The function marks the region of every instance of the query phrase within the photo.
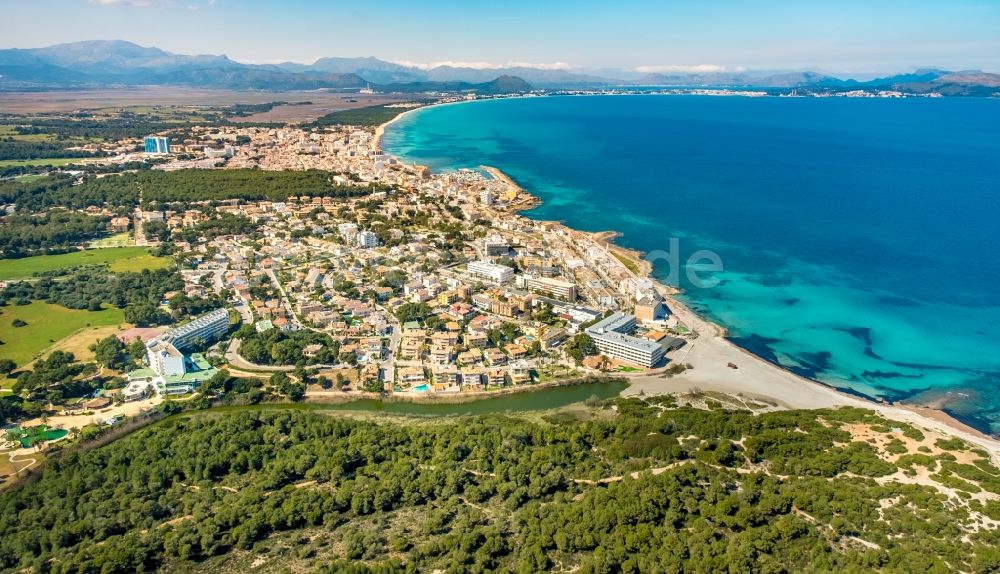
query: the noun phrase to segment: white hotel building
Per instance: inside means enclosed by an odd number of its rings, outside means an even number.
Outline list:
[[[467,264],[467,270],[469,274],[487,279],[498,284],[512,281],[514,278],[514,270],[507,266],[481,261],[474,261]]]
[[[551,293],[555,298],[570,302],[576,301],[577,296],[576,287],[574,283],[560,279],[544,277],[527,277],[525,283],[528,289],[540,293]]]
[[[187,350],[197,339],[206,342],[210,342],[229,330],[229,315],[225,307],[212,311],[166,333],[157,339],[168,340],[179,350]]]
[[[356,244],[358,247],[367,249],[377,247],[378,245],[378,239],[376,233],[369,231],[359,231],[356,235]]]
[[[149,370],[140,370],[126,375],[130,383],[125,394],[137,395],[144,391],[149,384],[160,394],[172,394],[189,392],[195,388],[197,384],[215,372],[209,364],[200,364],[185,355],[184,351],[190,350],[197,342],[209,343],[225,334],[229,328],[229,315],[227,309],[221,308],[199,317],[177,328],[171,330],[147,342],[146,347]]]
[[[635,315],[627,315],[621,312],[616,312],[586,329],[586,333],[590,336],[599,350],[607,356],[639,365],[648,368],[658,365],[663,359],[665,351],[662,345],[653,341],[632,336],[636,325]]]

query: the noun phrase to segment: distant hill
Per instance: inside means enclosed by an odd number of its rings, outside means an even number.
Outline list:
[[[900,90],[915,93],[935,93],[947,96],[996,96],[1000,87],[1000,74],[993,74],[975,70],[952,72],[935,69],[924,69],[908,74],[901,74],[864,82],[863,86]]]
[[[864,81],[842,79],[814,71],[763,72],[661,73],[642,74],[634,70],[608,68],[577,70],[530,65],[492,66],[445,64],[429,67],[390,62],[373,57],[323,57],[310,64],[290,62],[268,65],[252,65],[234,61],[223,55],[181,55],[120,40],[76,42],[35,49],[0,49],[0,89],[48,88],[162,85],[259,90],[355,89],[370,86],[378,90],[404,93],[433,92],[519,93],[530,89],[598,89],[612,87],[633,88],[643,86],[756,89],[832,92],[859,89],[878,90],[887,89],[960,96],[998,94],[1000,75],[981,72],[926,69]]]
[[[856,83],[850,80],[842,80],[814,72],[792,72],[760,76],[746,73],[667,74],[651,74],[630,82],[635,85],[693,87],[699,86],[710,87],[720,87],[793,88],[811,86],[835,86],[840,87]]]
[[[505,76],[516,76],[538,87],[553,88],[610,85],[617,80],[587,75],[559,69],[545,69],[520,66],[513,67],[479,68],[444,66],[439,66],[426,71],[427,76],[430,81],[445,81],[486,82],[494,78]]]
[[[345,58],[325,57],[318,60],[312,65],[304,66],[304,71],[317,71],[335,73],[353,73],[374,84],[381,84],[423,81],[427,80],[426,75],[420,70],[381,60],[373,57],[355,58]]]
[[[884,85],[889,86],[900,85],[923,82],[932,82],[937,79],[948,74],[948,71],[936,69],[920,69],[912,73],[899,74],[872,80],[866,83],[873,85]]]
[[[385,92],[404,93],[431,92],[474,92],[478,94],[492,95],[499,94],[524,93],[531,90],[532,86],[523,79],[518,77],[504,75],[488,82],[479,83],[461,82],[424,81],[418,82],[396,83],[380,86],[380,90]]]
[[[29,50],[13,49],[0,50],[0,86],[24,80],[31,83],[44,84],[76,83],[85,80],[85,75],[73,70],[50,63],[36,55]]]
[[[181,55],[122,41],[87,41],[28,50],[12,49],[0,50],[0,88],[165,85],[235,89],[266,90],[338,88],[362,88],[367,81],[353,73],[293,72],[273,66],[248,65],[233,61],[223,55]]]

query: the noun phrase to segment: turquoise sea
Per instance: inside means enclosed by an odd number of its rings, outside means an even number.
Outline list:
[[[736,344],[803,375],[855,393],[939,407],[983,431],[1000,432],[1000,99],[915,99],[765,98],[637,95],[631,96],[551,97],[485,101],[433,107],[408,114],[389,127],[382,144],[390,154],[440,170],[489,165],[500,168],[544,202],[526,215],[586,230],[619,230],[619,244],[647,252],[670,249],[670,238],[679,238],[681,262],[695,250],[713,250],[725,265],[714,288],[695,288],[679,273],[688,303],[726,328]],[[654,269],[665,280],[671,269],[661,261]]]

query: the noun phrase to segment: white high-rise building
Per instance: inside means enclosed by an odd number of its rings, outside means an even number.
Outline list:
[[[170,342],[157,339],[153,339],[147,346],[147,358],[151,369],[158,375],[162,377],[173,376],[182,376],[186,373],[185,359],[184,355]]]
[[[503,256],[508,254],[510,247],[507,241],[502,236],[495,234],[484,238],[483,243],[484,256],[488,257]]]
[[[186,350],[197,340],[204,342],[209,342],[228,331],[229,327],[229,315],[226,309],[220,308],[199,317],[162,335],[157,339],[168,340],[176,347],[181,350]]]
[[[356,234],[355,241],[357,246],[363,248],[373,248],[378,246],[378,239],[376,233],[369,231],[361,231]]]
[[[529,277],[526,281],[527,288],[538,293],[550,293],[556,298],[571,302],[575,301],[577,296],[576,288],[574,283],[567,281],[553,278],[541,277]]]
[[[177,328],[171,330],[147,342],[146,346],[148,359],[151,369],[161,376],[179,376],[185,373],[186,366],[183,351],[189,349],[197,341],[208,343],[229,330],[229,317],[227,309],[221,308],[201,316]]]
[[[342,239],[346,242],[350,242],[354,240],[358,231],[358,226],[353,223],[342,223],[338,225],[338,231]]]

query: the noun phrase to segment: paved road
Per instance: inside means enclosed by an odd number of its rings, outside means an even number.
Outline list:
[[[294,366],[280,365],[282,366],[262,365],[252,363],[244,359],[239,353],[239,348],[241,343],[241,339],[233,339],[230,344],[225,353],[226,360],[232,365],[237,368],[252,371],[265,371],[269,372],[290,371],[294,370]]]
[[[262,365],[250,362],[244,358],[239,354],[239,350],[241,342],[239,339],[233,339],[230,343],[224,355],[226,360],[235,368],[248,371],[269,372],[292,371],[297,367],[289,365]],[[306,366],[305,370],[314,370],[338,368],[344,367],[343,365],[331,364],[316,364]]]
[[[392,314],[387,312],[383,309],[387,318],[390,322],[392,330],[389,343],[388,350],[383,360],[379,364],[382,375],[383,381],[394,382],[395,378],[395,369],[396,365],[395,356],[401,340],[402,332],[401,324],[393,318]]]
[[[141,211],[140,207],[136,207],[134,214],[134,224],[135,246],[145,246],[149,245],[144,232]]]
[[[302,329],[307,328],[300,320],[296,313],[286,292],[273,269],[267,269],[266,272],[275,287],[278,291],[283,302],[293,322],[298,328]],[[321,330],[310,328],[308,329],[318,332],[322,332]]]
[[[146,238],[143,228],[142,210],[141,210],[143,198],[143,187],[138,183],[136,183],[139,193],[138,203],[134,211],[134,226],[135,246],[147,246],[151,244]]]

